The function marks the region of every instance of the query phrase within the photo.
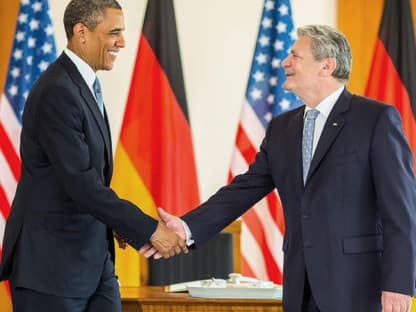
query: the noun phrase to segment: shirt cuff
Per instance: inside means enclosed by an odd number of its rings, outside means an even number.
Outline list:
[[[194,244],[194,240],[192,239],[192,235],[191,231],[189,227],[186,223],[185,221],[181,220],[183,224],[184,230],[185,230],[186,240],[185,242],[188,247]]]

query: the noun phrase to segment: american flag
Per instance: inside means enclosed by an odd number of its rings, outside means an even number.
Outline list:
[[[285,80],[284,70],[281,66],[281,62],[287,55],[296,37],[291,14],[290,0],[269,0],[265,1],[253,59],[242,111],[238,127],[229,176],[229,181],[233,177],[246,171],[249,165],[254,159],[269,123],[273,117],[300,105],[300,101],[292,94],[282,90],[282,84]],[[242,216],[241,250],[242,254],[242,274],[265,280],[271,280],[277,283],[282,284],[283,253],[282,246],[284,227],[283,212],[277,192],[273,191]]]
[[[20,172],[19,143],[23,109],[30,89],[33,84],[40,75],[56,57],[56,50],[49,8],[47,0],[21,0],[17,17],[15,34],[7,73],[6,82],[0,100],[0,256],[1,254],[1,243],[3,239],[5,221],[9,213],[11,204],[15,191]]]

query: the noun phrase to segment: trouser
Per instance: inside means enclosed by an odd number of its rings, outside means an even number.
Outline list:
[[[62,312],[121,312],[121,302],[117,278],[114,273],[114,266],[109,256],[108,256],[105,263],[103,272],[98,286],[94,293],[89,297],[73,298],[58,296],[42,293],[31,289],[20,287],[16,287],[10,280],[10,287],[12,298],[13,312],[53,312],[57,311]]]
[[[306,272],[305,271],[305,276],[304,291],[302,303],[302,312],[318,312],[320,311],[313,297],[313,295],[310,286],[309,280]]]

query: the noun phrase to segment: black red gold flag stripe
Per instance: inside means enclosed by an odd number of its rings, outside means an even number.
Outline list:
[[[156,207],[161,207],[173,214],[180,215],[197,206],[200,201],[192,139],[186,100],[173,0],[149,0],[147,6],[141,35],[121,130],[115,157],[115,168],[112,182],[112,186],[120,196],[134,202],[146,213],[156,216]],[[131,252],[129,256],[124,251],[116,254],[116,269],[123,286],[137,286],[138,262],[137,254]]]
[[[412,13],[409,0],[385,0],[383,13],[380,25],[367,85],[365,95],[379,100],[395,106],[400,113],[402,118],[404,131],[415,158],[416,153],[416,58],[415,37],[413,27]]]

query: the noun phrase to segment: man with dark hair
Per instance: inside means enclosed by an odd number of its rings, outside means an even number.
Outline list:
[[[283,285],[283,311],[296,312],[347,312],[410,311],[411,297],[415,292],[416,264],[416,189],[412,156],[402,130],[400,116],[395,108],[371,99],[351,94],[345,88],[351,69],[351,54],[348,42],[343,34],[326,25],[309,25],[297,29],[298,37],[288,56],[282,63],[287,78],[282,87],[298,96],[305,105],[278,116],[271,122],[256,158],[246,173],[235,177],[231,184],[222,188],[201,206],[183,216],[181,220],[159,209],[160,217],[183,238],[192,239],[197,247],[205,242],[275,188],[279,191],[285,218]],[[148,243],[142,250],[148,257],[155,253]]]
[[[68,39],[67,47],[58,59],[44,73],[34,85],[28,97],[23,116],[21,140],[22,171],[5,230],[2,261],[0,265],[0,280],[9,279],[14,312],[31,311],[82,311],[119,312],[121,308],[118,282],[114,270],[114,252],[113,233],[119,233],[121,245],[129,244],[138,250],[149,239],[165,258],[187,251],[185,243],[162,223],[148,216],[130,202],[121,199],[109,188],[113,165],[109,125],[96,72],[100,70],[111,70],[118,53],[124,46],[124,18],[120,5],[114,0],[72,0],[67,6],[64,16],[65,29]]]

